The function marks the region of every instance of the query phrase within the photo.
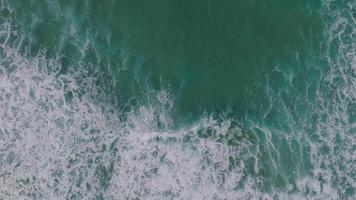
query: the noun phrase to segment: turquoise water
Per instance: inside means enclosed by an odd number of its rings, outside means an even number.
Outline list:
[[[355,198],[356,68],[355,32],[356,28],[356,4],[352,1],[326,1],[258,0],[250,1],[172,0],[158,1],[95,0],[77,1],[33,0],[29,1],[1,0],[0,18],[0,199],[351,199]]]

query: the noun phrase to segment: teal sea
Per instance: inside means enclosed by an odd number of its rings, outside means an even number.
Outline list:
[[[356,1],[344,0],[140,0],[0,0],[0,200],[45,200],[50,199],[87,200],[187,200],[271,200],[284,199],[339,200],[356,199]]]

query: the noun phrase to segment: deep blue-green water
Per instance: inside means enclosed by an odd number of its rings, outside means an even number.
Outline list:
[[[153,0],[149,1],[121,0],[27,0],[0,0],[0,200],[25,199],[91,199],[100,200],[127,199],[131,200],[162,199],[214,199],[218,200],[273,199],[356,199],[356,2],[349,0]]]

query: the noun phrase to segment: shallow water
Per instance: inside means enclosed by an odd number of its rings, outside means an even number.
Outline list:
[[[355,48],[356,28],[356,5],[351,1],[228,1],[224,2],[204,1],[81,1],[54,1],[50,0],[16,1],[1,0],[0,16],[0,199],[354,199],[355,195],[356,71],[356,52]]]

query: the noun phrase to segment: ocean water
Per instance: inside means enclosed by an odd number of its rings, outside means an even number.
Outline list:
[[[124,0],[27,0],[0,0],[0,200],[25,199],[93,199],[97,200],[194,199],[239,200],[268,199],[356,199],[356,2],[351,0],[229,0],[223,1],[201,0],[156,0],[146,1]]]

